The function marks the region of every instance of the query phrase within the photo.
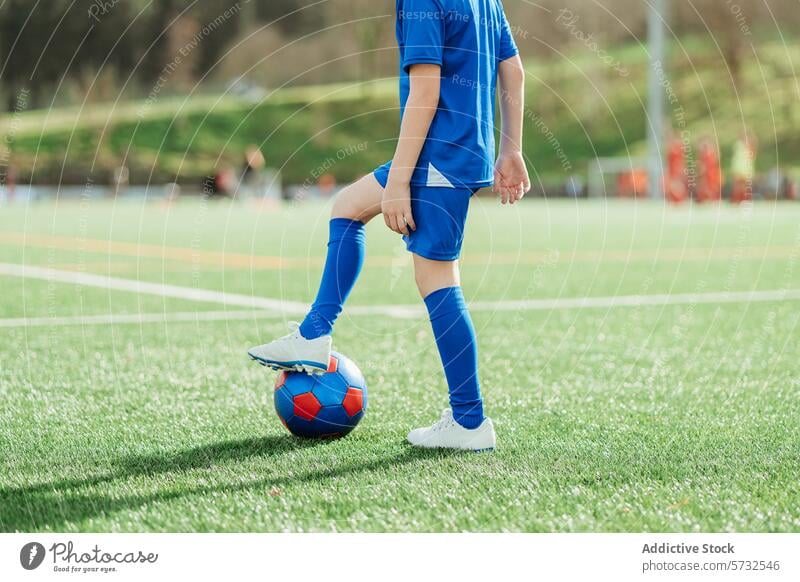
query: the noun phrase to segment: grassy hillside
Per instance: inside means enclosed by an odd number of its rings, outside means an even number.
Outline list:
[[[195,182],[219,165],[238,164],[248,143],[260,144],[271,166],[282,167],[286,182],[302,183],[327,170],[341,180],[351,179],[390,158],[399,124],[394,79],[359,86],[340,85],[283,89],[272,93],[258,105],[234,97],[192,95],[166,98],[150,103],[97,104],[51,111],[31,111],[0,119],[0,132],[12,145],[12,159],[22,180],[32,177],[36,182],[83,182],[89,173],[97,183],[106,180],[114,167],[126,158],[135,182],[175,180]],[[643,153],[646,125],[643,109],[647,72],[646,52],[640,46],[628,46],[609,53],[614,65],[585,49],[556,61],[527,63],[529,72],[526,151],[540,179],[555,181],[572,172],[585,172],[587,162],[594,157]],[[734,85],[715,47],[690,40],[673,46],[670,70],[671,112],[677,124],[681,116],[692,142],[705,135],[716,136],[726,157],[733,139],[747,126],[755,131],[760,141],[759,169],[765,170],[779,163],[786,168],[800,166],[800,89],[795,74],[800,65],[800,48],[777,43],[763,43],[746,59],[739,83]]]

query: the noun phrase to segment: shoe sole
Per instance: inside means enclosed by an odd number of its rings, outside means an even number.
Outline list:
[[[327,372],[328,366],[318,362],[304,361],[280,362],[262,359],[248,352],[249,357],[254,361],[265,367],[278,371],[282,371],[301,372],[312,375],[321,375]]]
[[[478,454],[485,453],[491,453],[495,452],[495,447],[484,448],[478,449],[460,448],[456,447],[424,447],[417,445],[411,445],[413,446],[427,450],[457,451],[461,451],[469,453],[474,453]]]
[[[449,447],[439,446],[426,446],[422,444],[415,444],[411,442],[406,439],[406,442],[410,445],[414,447],[429,450],[438,450],[461,451],[479,453],[487,453],[494,452],[496,447],[494,446],[482,448],[475,449],[471,448]]]

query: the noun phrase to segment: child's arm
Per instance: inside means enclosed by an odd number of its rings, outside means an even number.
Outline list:
[[[410,67],[410,91],[404,112],[398,144],[393,160],[382,202],[382,211],[386,225],[392,230],[398,233],[408,235],[409,229],[416,230],[411,210],[410,183],[439,104],[441,84],[441,66],[429,64],[417,64]]]
[[[522,140],[524,109],[524,93],[525,73],[521,59],[518,55],[499,63],[499,73],[500,95],[502,123],[500,153],[495,168],[495,180],[494,191],[500,193],[503,204],[509,203],[514,204],[530,190],[530,181],[525,162],[522,155]]]

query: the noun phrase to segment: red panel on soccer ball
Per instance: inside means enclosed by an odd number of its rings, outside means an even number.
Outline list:
[[[308,421],[313,421],[322,406],[315,396],[311,392],[294,397],[293,401],[294,403],[294,415]]]
[[[354,416],[362,410],[363,406],[363,394],[360,389],[349,387],[342,403],[342,406],[346,412],[350,417]]]
[[[288,373],[286,371],[282,371],[278,376],[276,380],[275,386],[275,390],[277,390],[284,386],[288,377]]]
[[[333,373],[337,372],[338,368],[338,360],[335,356],[331,356],[329,360],[329,365],[327,371],[327,373]]]

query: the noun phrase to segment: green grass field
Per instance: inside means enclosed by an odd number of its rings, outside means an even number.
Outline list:
[[[498,428],[499,448],[493,455],[414,451],[403,442],[407,429],[435,420],[446,405],[446,390],[426,317],[399,319],[345,313],[337,328],[335,346],[358,362],[368,379],[370,405],[364,421],[347,439],[307,443],[288,436],[271,405],[273,374],[247,360],[245,349],[284,331],[288,318],[272,312],[245,314],[239,307],[0,274],[0,530],[5,531],[715,531],[800,531],[800,205],[758,203],[752,207],[666,207],[650,203],[535,201],[509,209],[482,198],[472,208],[463,270],[466,295],[483,305],[473,313],[479,334],[482,381],[488,409]],[[92,200],[0,208],[0,264],[23,264],[64,271],[305,302],[313,299],[326,233],[327,209],[321,205],[294,206],[268,213],[245,203],[183,201],[176,205]],[[379,223],[369,225],[369,260],[350,306],[418,304],[408,258],[398,240]],[[512,300],[666,295],[689,295],[661,305],[571,306],[565,302],[541,309],[494,309]],[[795,291],[763,301],[716,302],[709,293]],[[87,317],[163,314],[163,321],[100,323]],[[174,313],[217,316],[217,321],[175,321]]]

